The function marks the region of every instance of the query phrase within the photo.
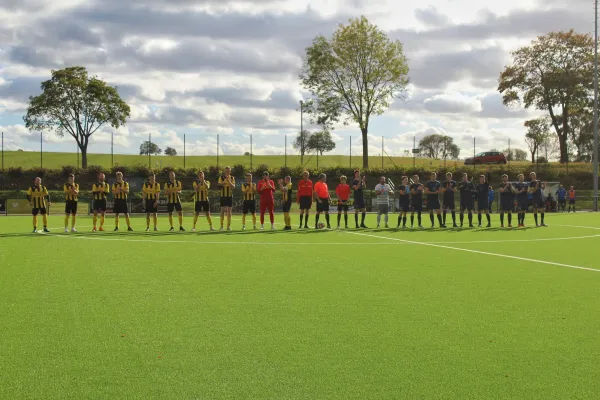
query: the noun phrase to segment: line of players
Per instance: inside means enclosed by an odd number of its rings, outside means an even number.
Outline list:
[[[446,227],[447,212],[451,213],[453,226],[457,227],[454,195],[457,190],[460,195],[460,226],[463,227],[465,210],[468,214],[469,227],[473,227],[473,215],[476,199],[479,228],[482,226],[482,214],[486,215],[487,227],[491,226],[488,206],[490,186],[483,174],[476,185],[464,173],[460,182],[452,181],[452,174],[448,173],[444,182],[438,182],[436,173],[431,173],[431,179],[424,185],[420,183],[418,174],[410,181],[405,175],[398,189],[399,211],[397,228],[406,228],[407,216],[410,211],[412,228],[416,214],[419,228],[423,228],[422,222],[423,198],[425,194],[432,227],[435,226],[434,212],[440,227]],[[514,185],[509,182],[507,175],[503,175],[500,187],[501,227],[504,227],[504,218],[506,213],[508,226],[512,228],[512,213],[515,206],[518,211],[518,226],[523,227],[529,203],[528,194],[532,194],[534,219],[537,226],[545,226],[544,219],[543,190],[546,184],[538,180],[532,171],[530,182],[525,182],[523,174],[518,175],[518,182]],[[308,220],[313,201],[317,202],[317,213],[315,219],[315,229],[319,224],[319,217],[323,213],[330,229],[329,204],[331,199],[324,174],[319,175],[319,180],[314,186],[306,170],[298,184],[296,201],[300,207],[300,228],[308,228]],[[261,195],[261,229],[264,229],[264,215],[268,210],[271,222],[271,229],[275,229],[273,210],[273,193],[277,189],[266,171],[258,185],[252,182],[252,174],[247,174],[241,190],[244,194],[243,211],[243,228],[245,231],[247,213],[252,215],[254,229],[256,229],[256,194]],[[348,186],[346,177],[342,176],[336,191],[338,203],[338,229],[343,211],[346,229],[348,226],[348,213],[351,190],[353,194],[356,228],[366,228],[365,221],[366,210],[363,191],[366,186],[366,177],[355,169],[352,184]],[[98,173],[98,180],[92,187],[93,231],[104,231],[105,213],[107,209],[106,198],[112,190],[103,173]],[[167,196],[167,209],[169,217],[170,231],[174,231],[173,214],[177,212],[180,231],[184,231],[181,201],[182,183],[176,180],[174,172],[169,172],[169,179],[162,192]],[[38,177],[26,194],[32,208],[34,232],[37,232],[37,214],[43,215],[44,231],[47,232],[47,208],[50,204],[49,193]],[[117,172],[112,188],[114,199],[115,231],[119,231],[119,218],[122,213],[125,217],[128,231],[132,231],[127,202],[129,187],[121,172]],[[228,166],[219,178],[221,214],[221,230],[224,230],[224,220],[227,219],[227,230],[231,230],[231,216],[235,179],[231,174],[231,170]],[[193,185],[195,208],[193,232],[201,212],[206,215],[210,230],[214,231],[208,196],[210,182],[204,179],[204,173],[200,172]],[[146,231],[150,230],[151,220],[157,232],[158,205],[161,192],[160,185],[152,174],[142,188],[147,218]],[[64,187],[65,199],[65,232],[69,231],[68,227],[69,217],[72,217],[71,231],[75,232],[79,187],[71,173]],[[392,191],[382,176],[374,190],[377,196],[378,228],[383,215],[388,228],[389,197]],[[285,230],[291,230],[290,212],[292,200],[292,189],[291,176],[279,181],[279,188],[282,193]],[[541,224],[538,224],[538,210],[541,215]],[[439,200],[439,194],[443,195],[442,206]],[[359,211],[363,215],[359,225]]]

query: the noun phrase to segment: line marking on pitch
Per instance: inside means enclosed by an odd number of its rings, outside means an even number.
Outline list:
[[[596,230],[600,230],[600,227],[581,226],[576,225],[556,225],[554,226],[560,227],[564,227],[579,228],[592,229]]]
[[[420,242],[387,237],[355,232],[347,232],[345,233],[356,235],[369,237],[402,242],[419,245],[439,248],[460,251],[478,254],[488,255],[524,261],[534,262],[537,263],[558,266],[568,268],[591,271],[600,273],[600,269],[596,269],[587,267],[576,266],[572,265],[553,262],[528,258],[488,252],[441,245],[432,243]]]

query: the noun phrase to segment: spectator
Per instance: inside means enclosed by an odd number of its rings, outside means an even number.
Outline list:
[[[494,191],[491,185],[489,186],[488,199],[489,213],[492,213],[492,204],[494,200]],[[489,175],[489,172],[488,173]]]

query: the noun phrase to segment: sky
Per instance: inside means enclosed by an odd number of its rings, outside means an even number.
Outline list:
[[[425,135],[438,133],[452,136],[461,149],[461,157],[472,155],[474,136],[477,152],[511,146],[525,149],[523,121],[536,115],[535,111],[503,107],[496,81],[514,50],[551,31],[573,29],[583,33],[594,32],[593,0],[418,0],[236,0],[3,0],[0,4],[0,129],[4,134],[4,149],[39,150],[39,132],[28,132],[22,121],[29,96],[40,94],[40,82],[49,79],[51,70],[80,64],[112,86],[117,86],[121,96],[131,107],[131,117],[125,126],[116,130],[106,126],[91,137],[89,153],[110,152],[112,135],[115,153],[136,153],[148,134],[163,149],[170,145],[182,154],[184,134],[187,155],[217,154],[217,140],[220,154],[240,155],[249,150],[252,135],[253,154],[284,154],[294,152],[291,142],[300,129],[299,101],[310,97],[297,80],[305,50],[318,33],[329,37],[339,25],[363,14],[395,40],[401,40],[410,66],[407,101],[395,101],[384,115],[372,118],[369,131],[369,155],[380,155],[382,138],[386,155],[401,156]],[[337,147],[331,154],[362,154],[359,127],[338,125],[332,135]],[[76,151],[74,139],[43,132],[44,148],[49,151]],[[305,116],[304,127],[314,130]]]

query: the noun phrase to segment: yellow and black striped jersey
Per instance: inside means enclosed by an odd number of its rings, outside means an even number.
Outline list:
[[[114,197],[114,199],[128,199],[129,185],[126,181],[120,182],[122,183],[116,182],[114,183],[112,189]],[[121,188],[121,192],[117,193],[117,188]]]
[[[256,196],[256,184],[252,183],[248,184],[249,183],[243,183],[242,186],[242,190],[244,194],[244,200],[255,200]]]
[[[157,199],[159,194],[160,194],[160,184],[156,182],[153,184],[149,182],[146,182],[142,187],[143,198],[147,200],[155,200]]]
[[[223,176],[219,177],[218,182],[218,183],[221,187],[221,197],[233,197],[233,189],[235,186],[235,179],[234,177],[230,175],[229,177],[229,181],[228,181],[227,177],[223,175]]]
[[[93,199],[97,200],[101,200],[106,199],[106,198],[109,193],[109,184],[105,182],[96,182],[98,183],[94,183],[92,189]]]
[[[286,184],[285,183],[281,186],[283,186],[282,195],[282,199],[283,203],[286,203],[291,201],[293,192],[292,188],[292,184],[291,182]]]
[[[168,204],[169,203],[180,203],[180,194],[177,192],[182,190],[182,185],[180,181],[175,180],[174,182],[167,182],[164,187],[165,191],[167,191],[171,189],[175,189],[175,190],[167,193]]]
[[[198,202],[201,201],[208,201],[208,191],[210,188],[210,182],[209,182],[205,180],[201,182],[197,179],[193,184],[194,192],[195,190],[194,197],[194,201]]]
[[[47,204],[47,200],[49,200],[49,194],[47,188],[41,184],[40,186],[32,185],[27,192],[27,198],[32,204],[32,208],[46,208]]]
[[[76,183],[72,184],[68,183],[65,183],[63,189],[63,190],[65,194],[65,200],[68,201],[78,201],[78,195],[72,193],[72,189],[79,191],[79,185]]]

